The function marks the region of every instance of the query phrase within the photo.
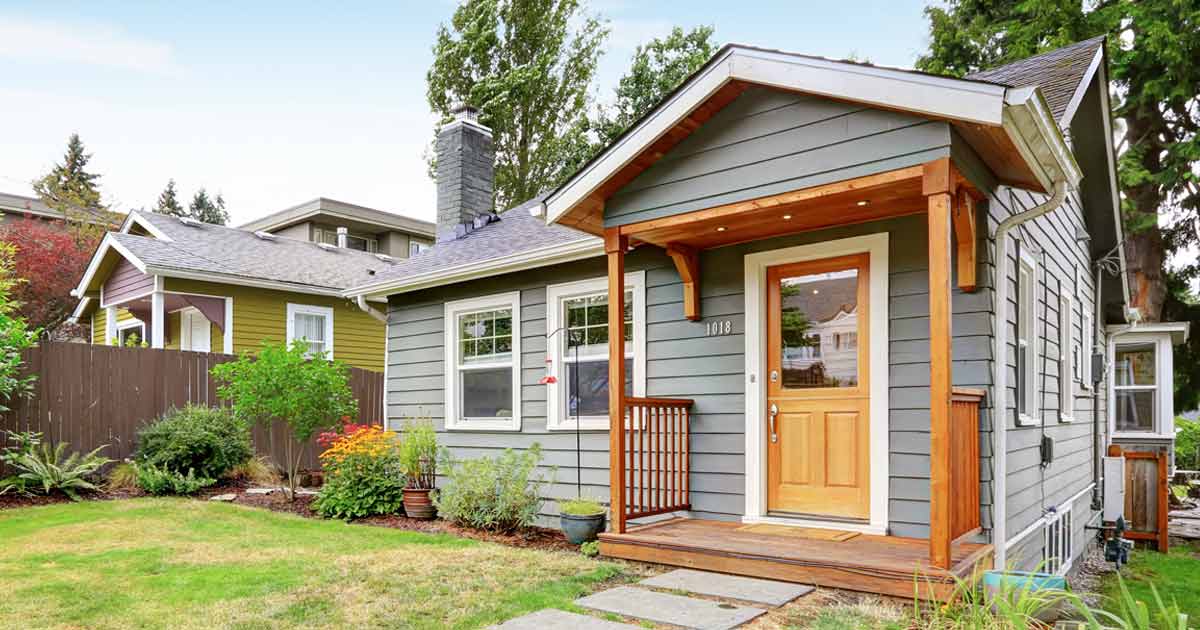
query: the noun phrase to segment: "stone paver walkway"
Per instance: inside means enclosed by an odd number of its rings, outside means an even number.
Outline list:
[[[814,590],[812,586],[769,580],[712,573],[688,569],[679,569],[643,580],[639,584],[644,586],[692,593],[761,604],[773,607],[781,606]]]

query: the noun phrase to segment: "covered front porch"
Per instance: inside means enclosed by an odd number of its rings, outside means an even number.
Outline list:
[[[976,191],[947,157],[918,165],[752,200],[604,229],[609,302],[609,382],[625,382],[625,255],[636,247],[662,247],[671,258],[682,282],[683,315],[712,336],[737,332],[745,337],[745,505],[740,522],[692,518],[692,399],[631,396],[619,388],[609,388],[611,531],[601,536],[602,555],[900,596],[912,596],[915,578],[939,598],[980,565],[990,568],[992,548],[981,535],[979,411],[984,391],[951,386],[951,282],[970,292],[976,286]],[[903,245],[869,229],[872,222],[924,216],[928,291],[928,467],[919,476],[928,479],[928,537],[896,536],[889,526],[889,486],[893,472],[889,444],[888,251]],[[852,224],[863,224],[865,235],[745,254],[745,331],[731,331],[729,319],[703,319],[701,262],[704,251]]]

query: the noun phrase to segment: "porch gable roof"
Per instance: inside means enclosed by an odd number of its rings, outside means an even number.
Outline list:
[[[1005,183],[1038,191],[1048,191],[1055,180],[1066,179],[1073,187],[1080,180],[1080,171],[1038,86],[1012,87],[985,80],[961,79],[733,44],[728,45],[644,117],[555,190],[544,201],[548,222],[570,225],[594,234],[601,234],[604,200],[733,100],[750,84],[867,105],[875,108],[908,112],[952,123]]]

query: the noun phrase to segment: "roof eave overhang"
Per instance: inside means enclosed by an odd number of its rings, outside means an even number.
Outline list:
[[[806,93],[951,121],[1004,129],[1044,190],[1052,190],[1055,178],[1062,176],[1074,187],[1081,173],[1038,89],[1015,89],[992,83],[945,77],[733,46],[725,50],[612,145],[548,196],[545,202],[547,222],[558,222],[599,188],[610,177],[635,159],[646,148],[732,80]]]
[[[391,295],[504,274],[603,255],[605,247],[600,239],[590,238],[500,257],[459,265],[399,279],[381,281],[362,285],[343,292],[342,296],[349,299],[364,295],[369,299],[384,299]]]

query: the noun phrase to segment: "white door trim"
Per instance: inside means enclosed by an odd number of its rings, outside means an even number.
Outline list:
[[[888,318],[889,235],[885,233],[872,234],[745,255],[745,371],[746,377],[745,424],[745,514],[742,520],[749,523],[774,523],[845,530],[882,535],[887,533],[889,491]],[[870,518],[867,524],[847,523],[843,521],[768,517],[766,506],[766,444],[762,420],[765,416],[766,384],[762,376],[766,371],[766,271],[769,266],[847,255],[868,252],[870,260],[870,405]]]

